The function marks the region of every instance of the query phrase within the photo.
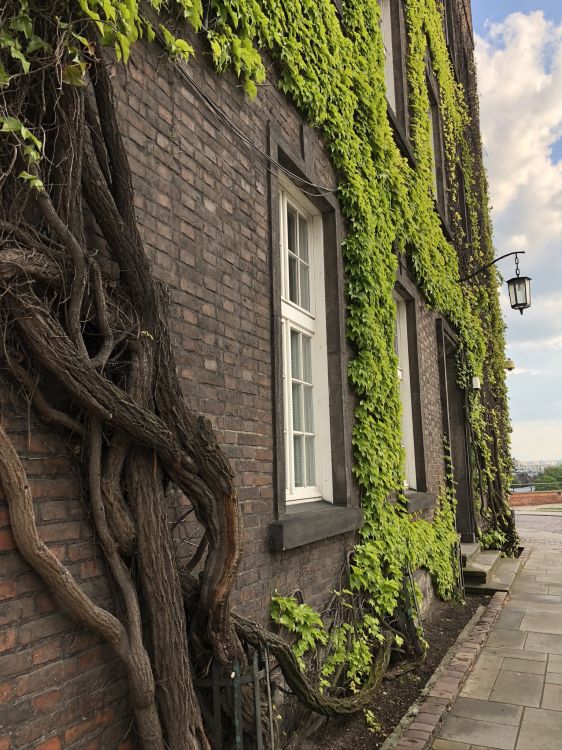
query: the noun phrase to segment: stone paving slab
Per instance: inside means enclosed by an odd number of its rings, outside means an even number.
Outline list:
[[[507,657],[503,661],[501,669],[510,672],[529,673],[539,675],[544,675],[546,671],[547,666],[546,662],[526,659]]]
[[[544,682],[544,677],[540,675],[524,673],[515,673],[501,670],[490,694],[489,701],[495,701],[522,706],[536,707],[537,708],[541,706],[541,700]]]
[[[562,655],[556,654],[550,654],[548,660],[547,671],[552,672],[558,672],[562,673]]]
[[[506,658],[514,658],[524,660],[547,662],[549,658],[548,652],[545,653],[536,651],[531,652],[498,647],[487,647],[482,657],[489,657],[494,656]]]
[[[517,743],[516,750],[560,750],[562,737],[562,712],[528,708],[525,710]]]
[[[530,652],[538,652],[552,654],[562,655],[562,638],[558,635],[546,633],[540,633],[528,632],[525,647],[525,651]]]
[[[498,657],[490,656],[486,654],[479,662],[467,679],[460,693],[462,697],[487,700],[489,697],[499,673],[503,661],[503,657]]]
[[[512,630],[518,630],[524,615],[524,611],[511,611],[504,609],[498,620],[497,625],[498,628]]]
[[[449,714],[439,734],[440,738],[467,742],[471,744],[483,744],[487,747],[499,750],[514,750],[519,727],[495,723],[462,718]]]
[[[495,628],[491,634],[488,643],[489,646],[496,647],[503,647],[515,649],[524,649],[525,641],[527,636],[525,632],[511,630],[500,628]]]
[[[522,620],[520,627],[520,631],[532,631],[540,633],[546,633],[562,635],[562,619],[558,614],[546,612],[534,612],[527,610]]]
[[[554,710],[562,712],[562,684],[556,684],[546,683],[544,686],[544,690],[541,704],[541,708]]]
[[[521,706],[511,705],[483,700],[477,700],[460,697],[455,701],[450,714],[458,717],[514,726],[519,726],[522,717],[523,709]]]

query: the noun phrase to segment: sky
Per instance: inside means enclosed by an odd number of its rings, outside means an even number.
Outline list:
[[[496,256],[515,250],[527,250],[520,258],[521,274],[532,277],[532,306],[522,315],[510,308],[505,283],[500,296],[507,328],[507,356],[514,360],[517,369],[507,375],[513,428],[511,453],[519,460],[562,459],[562,0],[472,0],[484,157],[489,179]],[[514,258],[507,258],[497,265],[505,280],[514,275]]]

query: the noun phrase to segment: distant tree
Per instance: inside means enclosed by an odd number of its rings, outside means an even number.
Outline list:
[[[539,490],[562,490],[562,465],[552,467],[548,467],[535,477],[533,481],[536,489]]]

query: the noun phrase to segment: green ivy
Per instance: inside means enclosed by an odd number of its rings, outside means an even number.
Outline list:
[[[294,654],[304,670],[303,656],[321,644],[326,644],[328,637],[322,619],[318,613],[305,603],[299,603],[294,596],[284,597],[275,592],[271,604],[271,616],[274,621],[283,627],[294,636],[292,647]]]

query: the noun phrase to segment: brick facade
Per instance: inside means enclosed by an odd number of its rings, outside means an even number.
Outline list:
[[[266,623],[270,596],[276,588],[285,595],[298,589],[309,604],[321,609],[339,582],[356,535],[351,531],[280,552],[270,550],[270,523],[276,519],[275,360],[272,341],[272,223],[270,193],[275,168],[245,144],[155,50],[139,43],[126,70],[115,68],[114,87],[134,179],[138,220],[155,275],[170,287],[171,325],[178,369],[189,406],[209,416],[234,470],[244,518],[244,554],[232,603],[238,612]],[[0,750],[132,749],[125,676],[109,649],[63,615],[14,548],[6,505],[0,500]],[[0,383],[3,418],[22,456],[32,485],[40,535],[97,603],[116,607],[87,512],[81,500],[81,476],[72,440],[63,440],[38,421],[9,383]],[[197,56],[187,69],[199,88],[226,116],[231,125],[267,154],[272,131],[306,164],[307,176],[325,187],[335,187],[335,175],[321,141],[270,80],[249,103],[230,72],[218,77],[208,62],[208,53],[194,40]],[[420,421],[424,451],[425,492],[436,494],[443,477],[442,421],[435,314],[415,291]],[[180,554],[197,540],[197,531],[186,524],[176,531]],[[342,405],[349,430],[353,397]],[[338,242],[343,238],[343,223],[336,206]],[[357,488],[349,487],[350,505],[358,503]]]
[[[549,492],[528,492],[530,493],[521,492],[510,494],[509,503],[511,507],[530,507],[540,505],[562,504],[562,492],[558,491],[553,491]]]
[[[0,499],[0,748],[7,750],[26,748],[57,750],[61,748],[118,748],[125,741],[130,727],[126,682],[123,668],[107,646],[68,618],[48,593],[41,579],[33,573],[17,551],[10,529],[7,504]],[[17,395],[12,384],[1,379],[0,388],[3,421],[22,459],[34,497],[37,523],[41,537],[96,603],[113,609],[113,599],[88,516],[82,503],[80,470],[70,441],[62,439],[29,414],[26,404]]]

